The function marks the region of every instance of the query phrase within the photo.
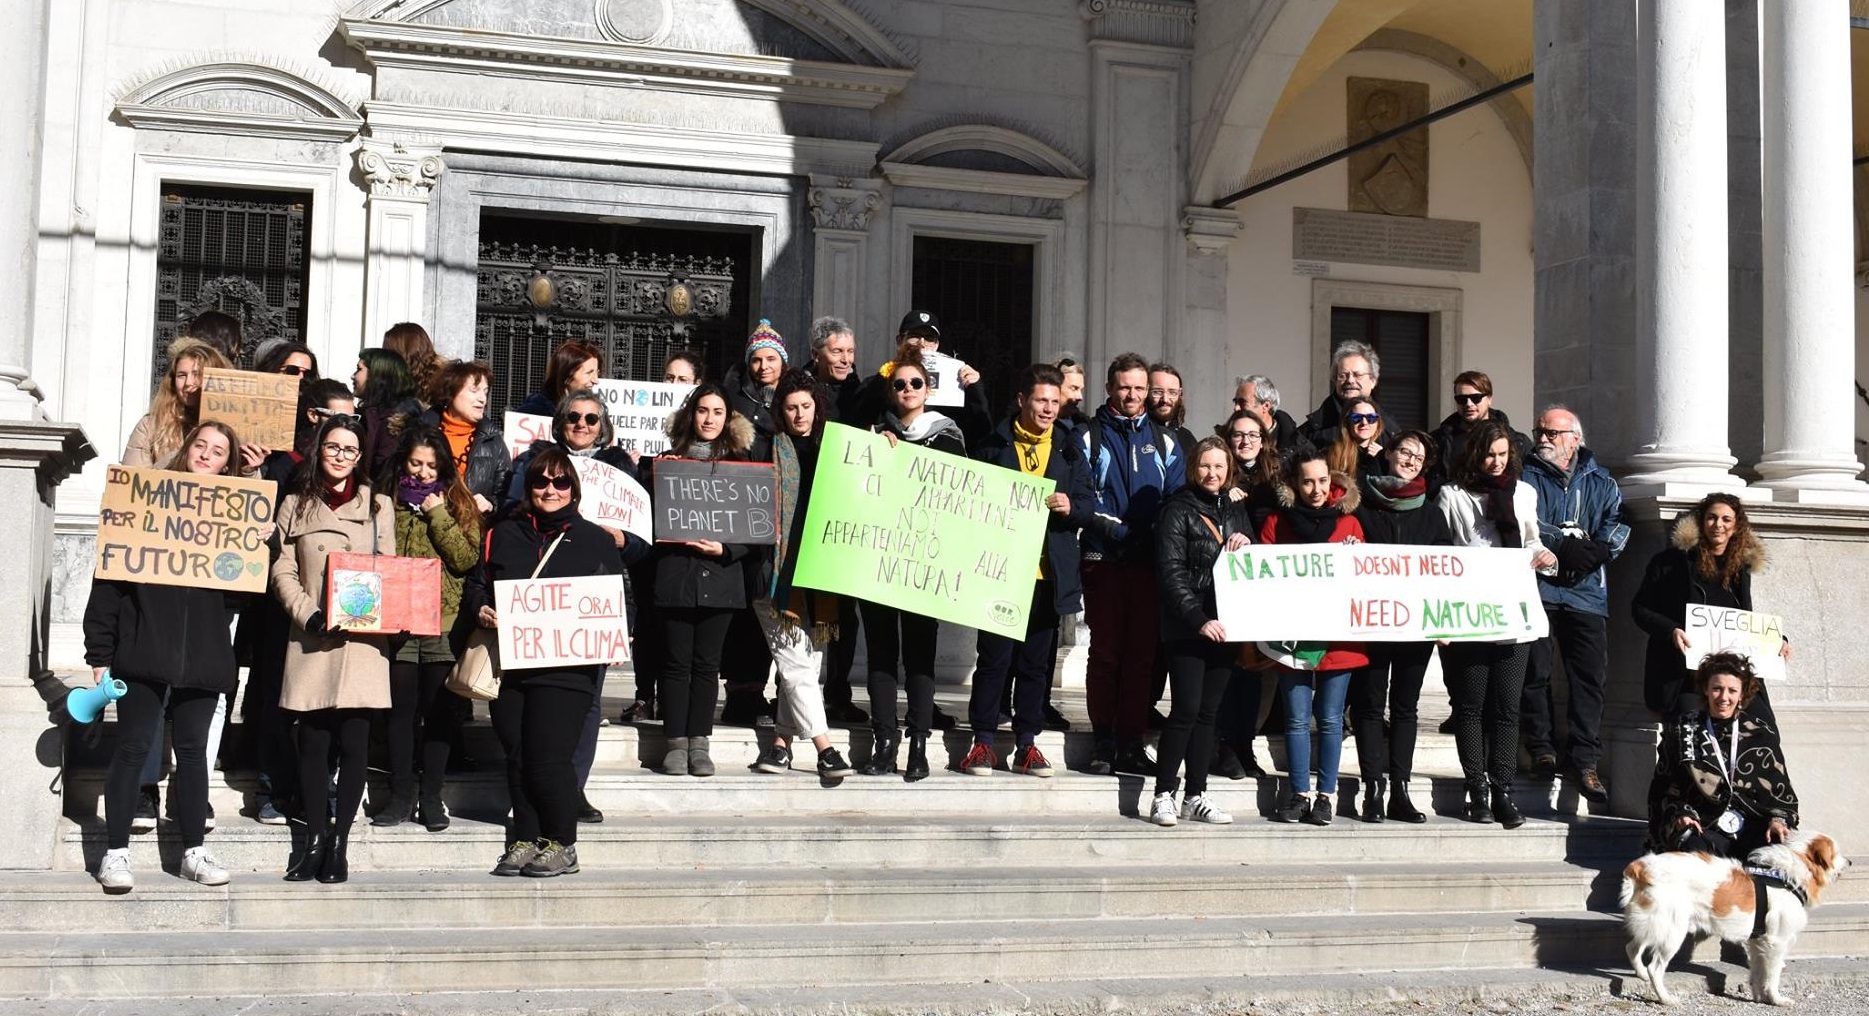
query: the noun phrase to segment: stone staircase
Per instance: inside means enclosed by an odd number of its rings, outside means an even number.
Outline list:
[[[748,992],[784,987],[797,999],[833,999],[858,990],[947,992],[1003,982],[1126,985],[1145,995],[1161,978],[1196,979],[1213,992],[1249,995],[1267,978],[1298,973],[1424,985],[1512,980],[1531,970],[1624,970],[1615,899],[1621,866],[1641,849],[1640,823],[1584,813],[1559,783],[1516,789],[1531,821],[1515,832],[1453,819],[1460,795],[1451,739],[1433,732],[1446,706],[1433,682],[1425,695],[1420,767],[1438,814],[1422,827],[1341,818],[1329,829],[1271,824],[1259,815],[1282,794],[1282,780],[1213,781],[1211,791],[1237,824],[1159,829],[1135,817],[1150,789],[1142,777],[1092,777],[1062,770],[1052,779],[939,771],[921,784],[861,776],[824,786],[813,773],[761,776],[744,769],[757,750],[752,730],[718,728],[713,746],[722,774],[709,780],[661,776],[642,767],[662,753],[656,724],[606,726],[587,794],[608,818],[580,829],[581,874],[547,881],[486,876],[503,845],[504,794],[496,747],[482,722],[469,727],[469,746],[480,768],[450,778],[451,829],[356,827],[348,885],[281,882],[288,832],[240,817],[254,783],[249,773],[215,774],[213,852],[236,873],[230,887],[209,889],[173,877],[180,851],[168,825],[132,844],[139,888],[125,897],[105,897],[85,871],[102,855],[101,759],[78,753],[68,766],[56,872],[0,876],[0,997],[58,1000],[513,991]],[[1815,915],[1796,957],[1869,956],[1869,891],[1846,879]],[[1055,762],[1088,753],[1087,737],[1047,732],[1040,745]],[[868,754],[868,732],[835,731],[835,740],[858,759]],[[1082,695],[1070,680],[1059,693],[1065,713],[1082,723]],[[964,688],[943,689],[944,709],[964,714]],[[944,741],[953,763],[968,739],[957,732]],[[1702,944],[1697,962],[1718,960],[1718,948]]]

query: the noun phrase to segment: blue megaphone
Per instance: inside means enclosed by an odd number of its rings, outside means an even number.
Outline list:
[[[72,689],[65,700],[65,710],[76,723],[83,725],[93,723],[108,704],[123,697],[127,692],[127,686],[123,681],[113,678],[107,670],[93,687]]]

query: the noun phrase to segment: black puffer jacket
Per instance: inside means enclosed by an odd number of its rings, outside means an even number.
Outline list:
[[[229,692],[235,688],[237,671],[229,625],[232,619],[228,595],[216,590],[120,581],[95,581],[83,619],[86,664],[111,669],[113,677],[163,684],[170,687]]]
[[[723,556],[710,557],[682,543],[657,543],[652,555],[655,565],[653,604],[659,608],[687,608],[740,609],[749,605],[749,584],[756,579],[756,571],[749,573],[745,563],[755,547],[745,544],[723,543]],[[729,421],[720,439],[728,444],[720,459],[724,461],[747,461],[752,458],[748,447],[755,441],[753,426],[736,411],[729,414]],[[643,485],[654,496],[654,459],[644,459],[637,465]]]
[[[763,388],[751,379],[746,364],[740,362],[727,369],[721,385],[729,394],[730,410],[746,419],[753,429],[747,456],[751,461],[769,461],[771,456],[771,443],[778,430],[771,401],[773,389]]]
[[[1685,628],[1688,604],[1709,604],[1752,611],[1751,575],[1765,565],[1765,550],[1754,534],[1729,546],[1728,554],[1741,554],[1741,563],[1730,588],[1720,586],[1718,580],[1703,578],[1699,571],[1701,548],[1699,523],[1690,512],[1677,522],[1671,534],[1670,546],[1655,554],[1647,565],[1643,580],[1631,603],[1632,620],[1648,635],[1645,666],[1645,701],[1650,709],[1665,716],[1674,712],[1683,695],[1694,692],[1685,658],[1673,641],[1673,630]],[[1760,696],[1748,708],[1753,712],[1774,720],[1763,687]]]
[[[1172,494],[1161,509],[1155,524],[1156,564],[1164,641],[1198,638],[1201,626],[1217,617],[1212,568],[1222,549],[1223,541],[1236,534],[1251,535],[1251,518],[1245,501],[1234,501],[1226,490],[1211,495],[1195,486],[1186,486]]]

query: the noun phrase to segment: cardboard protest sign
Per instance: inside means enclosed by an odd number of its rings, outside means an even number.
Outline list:
[[[623,576],[619,575],[498,581],[494,583],[501,667],[508,670],[627,662],[630,658]]]
[[[965,392],[959,380],[959,370],[966,365],[957,358],[946,354],[923,350],[922,361],[930,383],[930,390],[925,404],[935,407],[959,407],[965,404]]]
[[[504,414],[503,433],[510,459],[515,460],[536,441],[553,441],[553,418],[549,416],[509,411]]]
[[[273,521],[275,485],[268,481],[113,465],[106,467],[106,481],[99,516],[95,578],[249,592],[265,591],[270,563],[266,527]]]
[[[1780,654],[1786,636],[1781,616],[1736,609],[1688,603],[1684,629],[1690,645],[1685,656],[1687,669],[1696,668],[1708,654],[1717,651],[1737,652],[1748,657],[1759,677],[1765,680],[1781,680],[1787,677],[1785,662]]]
[[[300,379],[294,376],[208,367],[204,372],[199,417],[203,421],[218,421],[231,427],[243,443],[253,443],[272,449],[291,449],[294,445],[300,385]]]
[[[581,488],[580,513],[586,519],[599,525],[635,534],[646,542],[654,541],[649,497],[638,482],[625,472],[588,456],[572,456],[571,460],[579,475]]]
[[[1055,487],[1054,481],[902,442],[892,449],[883,436],[837,424],[826,426],[799,549],[795,584],[861,598],[996,634],[1023,638],[1049,513],[1044,503]]]
[[[653,470],[654,538],[659,541],[712,540],[724,543],[769,545],[777,543],[776,469],[772,464],[736,462],[713,462],[662,457],[655,459]]]
[[[353,633],[407,633],[420,636],[442,635],[440,560],[357,553],[333,553],[328,557],[325,598],[327,626]]]
[[[1529,562],[1531,550],[1434,546],[1429,547],[1371,544],[1254,545],[1221,555],[1213,568],[1218,614],[1229,641],[1514,641],[1545,636],[1549,627]]]
[[[645,455],[658,455],[668,450],[669,442],[664,429],[668,416],[681,406],[696,385],[604,379],[597,382],[594,387],[606,404],[619,447]]]

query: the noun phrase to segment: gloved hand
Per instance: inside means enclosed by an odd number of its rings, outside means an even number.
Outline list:
[[[329,634],[326,624],[325,613],[321,610],[313,613],[308,619],[305,625],[305,630],[308,635],[319,636]]]
[[[1574,537],[1564,537],[1553,550],[1559,564],[1557,579],[1560,584],[1572,585],[1595,571],[1610,559],[1610,548],[1607,543]]]

